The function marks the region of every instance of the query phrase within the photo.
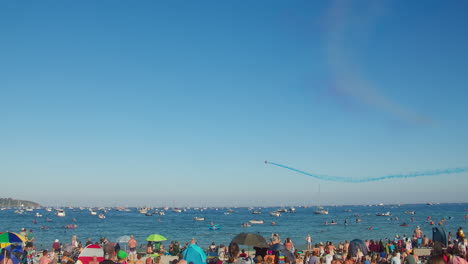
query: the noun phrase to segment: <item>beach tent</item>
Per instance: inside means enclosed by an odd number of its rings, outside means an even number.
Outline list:
[[[363,254],[364,255],[368,255],[368,250],[366,245],[363,240],[357,239],[353,239],[355,240],[350,241],[348,250],[348,254],[354,257],[357,256],[357,253],[359,249]]]
[[[190,244],[187,249],[186,249],[182,252],[184,260],[188,261],[186,262],[188,263],[193,262],[193,264],[204,264],[206,263],[206,259],[207,257],[203,249],[199,247],[200,246],[194,244]]]
[[[447,236],[445,230],[442,226],[437,226],[439,227],[434,227],[432,228],[433,236],[433,241],[436,242],[440,242],[444,247],[447,246]]]

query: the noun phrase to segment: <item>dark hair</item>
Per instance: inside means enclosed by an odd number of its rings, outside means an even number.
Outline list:
[[[239,253],[239,247],[237,243],[233,242],[229,244],[229,256],[228,261],[229,263],[233,263],[235,262],[234,259],[236,259],[238,257]]]
[[[444,259],[442,255],[434,255],[429,258],[427,263],[430,264],[445,264],[445,263]]]

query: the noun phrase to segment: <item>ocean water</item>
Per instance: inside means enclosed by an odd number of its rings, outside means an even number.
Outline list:
[[[169,210],[162,216],[157,215],[147,216],[138,213],[137,208],[131,208],[130,212],[111,210],[106,213],[106,219],[100,219],[86,210],[77,210],[65,209],[67,217],[56,217],[54,213],[39,209],[21,215],[14,213],[14,209],[0,210],[0,231],[20,232],[21,228],[32,229],[36,240],[36,247],[40,249],[50,248],[55,239],[59,239],[62,244],[70,243],[72,235],[77,235],[79,241],[85,242],[88,237],[97,242],[101,237],[107,237],[110,242],[123,235],[134,235],[140,245],[146,244],[145,238],[149,235],[156,233],[165,236],[168,240],[162,243],[167,246],[172,241],[177,240],[182,243],[189,242],[192,238],[196,238],[199,245],[206,248],[212,241],[218,244],[229,244],[230,240],[237,234],[243,232],[259,233],[268,239],[272,233],[277,233],[284,239],[289,236],[298,248],[304,247],[307,234],[311,235],[314,243],[330,241],[337,242],[358,238],[363,239],[377,239],[394,238],[396,234],[401,235],[406,234],[410,237],[415,227],[419,225],[424,233],[432,239],[432,225],[426,220],[429,215],[436,223],[445,217],[445,231],[455,234],[458,227],[466,225],[465,215],[468,214],[468,204],[440,204],[430,205],[420,204],[418,205],[358,206],[339,206],[327,207],[329,215],[313,215],[314,208],[304,208],[296,207],[296,213],[282,213],[281,217],[270,216],[269,212],[280,208],[261,208],[262,214],[255,215],[247,208],[232,208],[235,212],[225,215],[227,208],[209,208],[203,211],[188,209],[184,212],[178,213]],[[266,224],[254,225],[247,227],[241,227],[242,223],[251,220],[264,220]],[[220,225],[220,230],[209,230],[210,221]],[[392,217],[380,216],[375,214],[391,211]],[[69,224],[77,224],[77,228],[72,230],[63,228]],[[194,216],[205,217],[205,221],[193,221]],[[336,220],[337,225],[324,225],[325,221],[330,222]],[[416,211],[415,215],[406,214],[405,211]],[[404,222],[409,223],[408,227],[399,226]],[[40,213],[44,217],[35,217],[36,212]],[[47,226],[49,230],[42,230],[40,226]],[[50,218],[53,222],[47,222],[45,218]],[[356,218],[360,218],[362,222],[355,222]],[[273,220],[277,225],[270,225]],[[349,225],[343,224],[346,219]],[[397,222],[394,217],[400,218]],[[410,221],[413,216],[414,222]],[[37,224],[33,223],[36,219]]]

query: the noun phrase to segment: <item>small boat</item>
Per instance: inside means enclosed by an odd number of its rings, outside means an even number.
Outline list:
[[[276,222],[272,221],[271,224],[272,226],[276,225]]]
[[[75,223],[75,225],[69,224],[63,228],[68,229],[76,229],[78,227]]]
[[[282,209],[278,209],[277,212],[281,212],[279,213],[284,212],[285,213],[289,211],[285,208],[280,208]]]
[[[264,220],[249,220],[249,223],[252,224],[264,224]]]
[[[271,215],[269,216],[280,217],[281,215],[282,214],[278,211],[274,211],[269,213]]]
[[[182,209],[176,208],[175,208],[171,210],[174,212],[179,213],[183,212],[182,211]]]
[[[253,213],[251,214],[260,214],[263,212],[255,210],[251,212]]]
[[[251,224],[247,223],[249,222],[245,222],[241,224],[241,227],[251,227]]]
[[[193,217],[193,220],[196,221],[203,221],[206,219],[203,217]]]
[[[52,222],[53,220],[50,218],[46,218],[47,223],[48,222]]]
[[[106,217],[104,214],[100,214],[99,213],[98,218],[103,219],[107,218]]]
[[[328,210],[327,210],[322,207],[318,207],[317,210],[314,211],[314,214],[324,215],[328,215],[329,214]]]
[[[144,214],[146,215],[144,216],[152,216],[152,214],[148,212]]]
[[[65,211],[61,209],[57,209],[56,212],[56,216],[61,217],[65,217],[66,215]]]
[[[93,215],[97,215],[97,212],[95,211],[90,211],[90,214]]]
[[[417,213],[414,211],[405,211],[405,214],[409,214],[414,215]]]
[[[345,209],[344,212],[352,212],[352,210],[350,209]]]
[[[48,206],[45,210],[48,212],[52,212],[53,209],[49,207]]]
[[[289,213],[296,213],[296,209],[294,207],[290,207],[289,209]]]
[[[141,214],[145,214],[148,213],[148,208],[144,207],[140,208],[139,208],[138,212]]]
[[[42,217],[42,214],[41,214],[37,212],[36,212],[35,216],[38,217]]]
[[[383,213],[377,213],[376,216],[391,216],[391,213],[390,212],[387,212]]]

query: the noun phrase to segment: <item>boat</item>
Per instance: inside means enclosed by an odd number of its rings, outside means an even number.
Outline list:
[[[404,226],[405,227],[410,226],[405,222],[401,224],[400,225],[400,226]]]
[[[386,213],[377,213],[376,216],[389,216],[393,215],[389,212],[384,212]]]
[[[93,215],[97,215],[97,212],[95,211],[90,211],[90,214]]]
[[[327,210],[322,207],[318,207],[317,210],[314,211],[314,214],[324,215],[328,215],[329,214],[328,210]]]
[[[249,220],[249,223],[252,224],[264,224],[264,220]]]
[[[276,222],[272,221],[271,224],[272,226],[276,225]]]
[[[61,217],[65,217],[66,215],[65,211],[61,209],[57,209],[55,214],[57,215],[55,216]]]
[[[409,214],[414,215],[417,213],[414,211],[405,211],[405,214]]]
[[[141,214],[145,214],[148,213],[148,208],[144,207],[140,208],[139,208],[138,212]]]
[[[35,216],[38,217],[42,217],[42,214],[41,214],[37,212],[36,212]]]
[[[245,222],[241,224],[241,227],[251,227],[251,224],[247,222]]]
[[[294,207],[290,207],[289,209],[289,213],[296,213],[296,209]]]
[[[352,212],[352,210],[350,209],[344,209],[344,212]]]
[[[282,208],[275,211],[282,213],[280,212],[283,212],[285,213],[289,211],[285,208]]]
[[[318,209],[314,211],[314,214],[323,215],[327,215],[329,214],[328,210],[324,209],[326,208],[321,207],[319,201],[319,204],[317,208]],[[318,198],[319,196],[320,197],[320,184],[319,183],[318,190]],[[320,202],[320,199],[321,198],[319,198],[319,199]]]
[[[173,208],[172,211],[177,213],[181,213],[182,211],[182,209],[178,208]]]
[[[101,214],[98,215],[98,218],[103,219],[107,218],[106,217],[105,215],[101,213]]]
[[[281,215],[281,213],[277,211],[274,211],[269,213],[271,215],[269,216],[280,217]]]
[[[262,212],[257,210],[255,210],[251,212],[253,213],[251,214],[261,214]]]
[[[193,217],[193,220],[196,221],[203,221],[206,219],[203,217]]]
[[[48,207],[44,209],[48,212],[52,212],[54,210],[52,208]]]
[[[152,214],[148,212],[144,214],[146,215],[144,216],[152,216]]]

